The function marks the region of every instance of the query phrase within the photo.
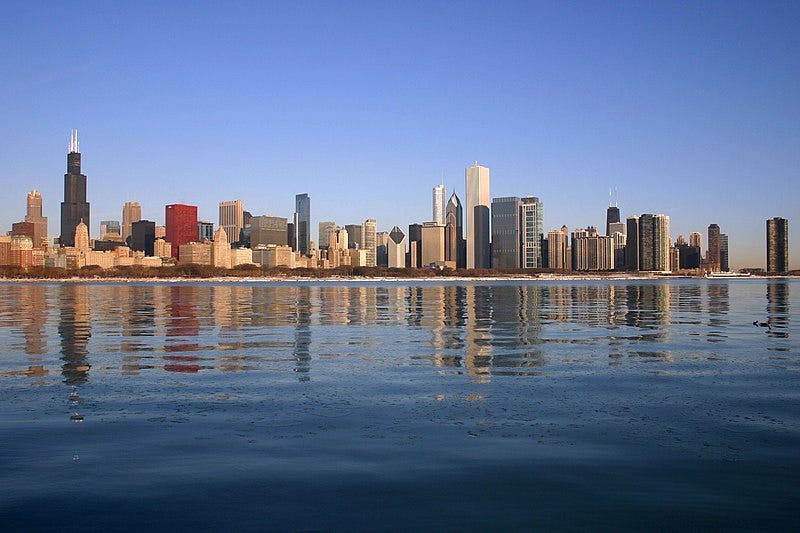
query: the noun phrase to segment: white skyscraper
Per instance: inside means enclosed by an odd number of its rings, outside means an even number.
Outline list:
[[[446,190],[443,183],[433,188],[432,205],[432,221],[439,225],[445,225],[445,209],[446,201],[445,196]]]
[[[490,201],[490,173],[489,168],[478,165],[477,160],[474,165],[466,168],[466,224],[464,230],[464,236],[466,240],[466,265],[467,269],[476,268],[490,268],[489,239]]]

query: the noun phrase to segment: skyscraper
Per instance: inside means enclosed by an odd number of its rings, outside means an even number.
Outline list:
[[[613,234],[611,224],[618,223],[620,222],[620,211],[617,205],[611,205],[607,208],[606,235],[611,237]]]
[[[329,221],[324,221],[318,223],[318,246],[320,249],[324,249],[328,248],[329,244],[329,236],[331,231],[335,231],[337,228],[337,223]]]
[[[288,244],[287,219],[283,217],[279,217],[263,215],[251,217],[251,248],[254,249],[259,245],[267,245],[274,244],[280,246],[285,246]]]
[[[625,266],[627,270],[636,271],[640,270],[639,236],[639,217],[635,216],[629,216],[626,221],[627,226],[625,252]]]
[[[198,237],[198,229],[197,206],[178,204],[165,205],[165,211],[166,233],[165,238],[167,242],[171,243],[172,251],[172,257],[179,260],[180,246],[187,243],[197,241]]]
[[[294,217],[294,222],[297,248],[304,256],[309,253],[311,237],[310,232],[311,219],[310,204],[310,196],[306,193],[296,195],[296,205]]]
[[[520,268],[543,268],[543,254],[542,247],[544,238],[543,229],[543,203],[536,197],[530,196],[528,197],[523,197],[520,202],[520,253],[521,251],[520,264]]]
[[[461,203],[454,191],[446,205],[445,224],[445,261],[454,261],[456,264],[456,268],[466,268],[466,245],[463,236],[463,212]]]
[[[465,172],[466,192],[466,224],[465,228],[466,248],[466,268],[490,268],[490,246],[489,242],[490,236],[489,230],[490,222],[490,173],[489,168],[480,165],[476,162],[473,166],[467,167]]]
[[[671,271],[670,250],[671,246],[670,225],[670,220],[669,216],[662,214],[657,214],[654,218],[654,251],[653,253],[655,266],[655,270],[660,271]]]
[[[491,258],[492,268],[499,269],[515,269],[520,268],[520,211],[521,203],[519,197],[501,197],[493,199],[491,205],[492,251]]]
[[[433,188],[432,201],[432,221],[440,225],[445,225],[445,187],[443,183]]]
[[[48,226],[47,217],[42,216],[42,197],[40,192],[34,189],[27,196],[27,211],[24,220],[26,222],[32,223],[34,227],[33,244],[34,248],[40,248],[46,243],[48,236]]]
[[[367,219],[362,223],[361,228],[362,235],[360,248],[367,251],[367,262],[366,266],[372,267],[376,266],[376,237],[377,225],[375,219]]]
[[[72,130],[69,143],[69,150],[67,158],[67,172],[64,177],[64,200],[61,204],[61,231],[59,241],[62,246],[74,246],[75,229],[82,220],[88,229],[90,225],[90,206],[87,200],[87,177],[81,173],[81,155],[79,149],[78,134],[77,130]]]
[[[123,205],[122,222],[122,239],[127,242],[127,239],[132,235],[132,224],[137,221],[141,220],[141,205],[137,202],[132,202],[128,201]]]
[[[444,226],[434,222],[425,222],[422,226],[422,256],[421,261],[424,266],[438,263],[444,261],[445,255],[445,245]]]
[[[657,270],[656,266],[655,251],[655,216],[651,214],[642,214],[639,218],[638,245],[639,253],[638,270],[645,271],[653,271]]]
[[[720,270],[723,272],[729,272],[729,242],[727,234],[720,234]]]
[[[571,265],[571,259],[568,250],[568,230],[566,226],[562,226],[561,230],[552,230],[548,232],[548,264],[550,269],[561,270],[569,270]]]
[[[219,219],[218,226],[225,230],[226,237],[229,243],[240,241],[241,231],[244,227],[244,212],[242,200],[227,201],[219,202]],[[212,239],[213,237],[213,224],[212,226]]]
[[[144,220],[138,220],[131,224],[130,246],[132,250],[144,252],[145,256],[150,257],[154,255],[155,231],[155,222]]]
[[[767,271],[777,273],[786,273],[788,270],[788,261],[789,257],[788,250],[788,220],[780,217],[775,217],[766,221],[767,235],[766,234],[767,249]]]
[[[389,234],[388,251],[388,268],[404,268],[406,265],[406,243],[405,236],[401,229],[397,226],[395,226]]]
[[[702,251],[702,234],[699,232],[692,232],[689,237],[689,246],[696,247],[700,248]]]
[[[351,249],[358,248],[362,248],[362,226],[355,224],[348,224],[344,226],[348,236],[348,247]]]
[[[710,224],[708,227],[708,249],[706,255],[707,262],[709,271],[714,272],[719,272],[721,267],[720,248],[720,227],[716,224]]]

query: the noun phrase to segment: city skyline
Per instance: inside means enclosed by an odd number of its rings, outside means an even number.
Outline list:
[[[509,4],[500,7],[434,4],[399,7],[358,6],[358,16],[350,16],[353,6],[273,6],[269,9],[226,8],[224,25],[218,24],[210,5],[197,5],[190,23],[179,6],[104,6],[97,4],[33,6],[12,2],[7,9],[6,54],[0,62],[14,76],[0,91],[11,105],[3,138],[7,165],[0,224],[5,229],[25,217],[24,198],[33,188],[41,192],[51,238],[58,235],[65,133],[76,126],[81,132],[93,237],[99,220],[119,220],[124,201],[140,201],[142,218],[162,224],[165,204],[197,204],[199,219],[215,221],[219,202],[241,197],[251,213],[292,218],[295,195],[306,191],[314,201],[310,228],[325,220],[347,225],[375,217],[380,232],[430,220],[430,188],[441,181],[464,202],[463,168],[476,159],[492,170],[492,198],[534,195],[546,205],[543,230],[605,226],[608,187],[617,189],[621,217],[660,212],[670,215],[672,241],[717,223],[729,237],[731,268],[764,266],[764,221],[777,216],[797,221],[800,120],[800,40],[794,31],[800,8],[792,4],[750,5],[706,3],[699,5],[578,4],[573,6]],[[486,38],[464,41],[460,27],[481,20]],[[75,41],[65,21],[81,24],[86,31]],[[798,235],[790,232],[789,249],[799,250]],[[399,44],[390,35],[402,29],[405,38]],[[790,269],[798,268],[798,257],[790,253]]]

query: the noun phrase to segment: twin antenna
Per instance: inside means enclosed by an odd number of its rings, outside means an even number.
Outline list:
[[[618,207],[618,192],[616,188],[609,188],[609,207]],[[616,196],[616,202],[614,199],[615,194]]]
[[[80,152],[79,148],[78,133],[77,129],[73,129],[70,133],[69,146],[69,153],[78,153]]]

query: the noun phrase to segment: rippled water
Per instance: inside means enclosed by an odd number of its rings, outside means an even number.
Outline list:
[[[799,530],[800,522],[800,423],[799,282],[751,279],[630,282],[356,283],[128,283],[0,284],[0,526],[4,529],[51,529],[140,530],[144,527],[168,528],[314,530],[498,530],[583,528]]]

